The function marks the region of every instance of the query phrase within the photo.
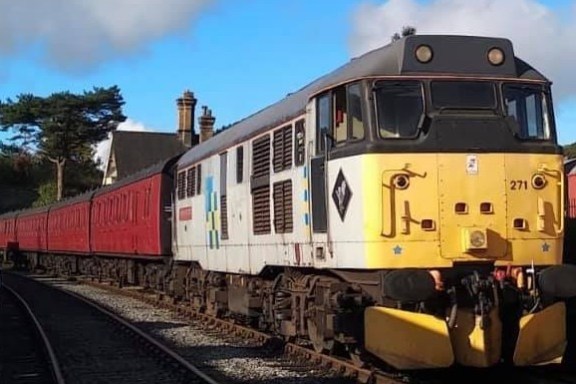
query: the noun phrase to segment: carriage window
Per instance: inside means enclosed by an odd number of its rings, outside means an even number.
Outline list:
[[[405,81],[401,82],[385,81],[380,81],[375,84],[375,91],[376,108],[379,132],[382,138],[408,138],[413,137],[417,134],[424,109],[422,89],[422,84],[417,81]]]
[[[550,135],[550,118],[547,109],[547,104],[541,88],[537,86],[527,85],[505,84],[503,88],[504,99],[507,115],[515,119],[518,125],[518,137],[525,139],[549,139]]]

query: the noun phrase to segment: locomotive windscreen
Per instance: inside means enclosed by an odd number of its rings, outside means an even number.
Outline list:
[[[466,110],[473,109],[495,109],[497,105],[496,102],[496,95],[494,83],[490,82],[454,81],[432,81],[430,85],[432,102],[435,109],[439,110],[448,109],[462,109]]]

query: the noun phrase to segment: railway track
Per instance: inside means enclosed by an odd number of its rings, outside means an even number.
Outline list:
[[[152,305],[164,308],[179,314],[182,318],[198,320],[211,327],[217,329],[223,334],[249,339],[260,344],[269,343],[282,343],[284,352],[288,356],[298,361],[302,361],[317,367],[335,372],[343,377],[352,378],[358,383],[375,384],[389,384],[404,383],[410,380],[404,375],[398,375],[380,371],[363,368],[351,360],[339,357],[318,353],[309,348],[295,343],[279,341],[269,334],[261,332],[226,319],[222,319],[199,312],[186,305],[175,301],[171,298],[157,293],[140,290],[131,290],[122,288],[111,282],[98,282],[91,278],[79,277],[78,282],[106,290],[113,293],[137,299]]]
[[[61,370],[62,381],[37,381],[43,383],[62,383],[86,384],[108,382],[151,384],[163,383],[220,384],[173,351],[139,329],[113,313],[80,296],[54,288],[19,275],[4,273],[4,285],[21,296],[25,300],[40,324],[44,327],[46,338],[51,340],[53,355],[58,357]],[[1,348],[7,354],[13,354],[14,348]],[[14,328],[18,328],[18,322],[15,318]],[[19,384],[18,380],[6,382]],[[36,381],[20,381],[33,383]]]
[[[339,373],[343,376],[354,378],[358,383],[379,384],[409,383],[414,384],[479,383],[495,382],[512,377],[517,381],[526,384],[561,384],[576,383],[576,367],[572,368],[557,364],[553,364],[523,368],[508,368],[484,369],[462,368],[415,372],[414,374],[392,373],[379,370],[359,367],[355,362],[347,359],[320,354],[306,347],[292,343],[284,343],[284,351],[287,355]],[[274,338],[268,334],[251,329],[224,319],[219,319],[196,311],[161,294],[139,290],[132,290],[120,288],[112,282],[98,282],[90,278],[79,278],[81,283],[103,289],[113,293],[138,299],[153,305],[165,308],[181,314],[183,318],[201,320],[224,333],[252,339],[261,343],[270,342]]]
[[[16,292],[9,287],[5,286],[0,289],[0,331],[1,339],[0,358],[0,382],[6,384],[65,384],[58,360],[55,355],[51,344],[38,320],[24,299]]]
[[[282,347],[287,357],[337,372],[344,377],[354,378],[358,383],[383,384],[400,383],[422,384],[459,383],[463,382],[474,383],[481,383],[501,381],[511,377],[526,384],[559,384],[576,383],[576,370],[554,364],[523,369],[503,369],[477,370],[466,368],[449,369],[430,372],[420,372],[412,375],[397,374],[360,368],[351,361],[331,356],[321,355],[303,346],[290,343],[282,343]],[[87,278],[79,278],[80,283],[102,289],[112,293],[137,299],[157,307],[161,307],[180,314],[183,319],[196,319],[223,334],[238,338],[249,339],[257,343],[274,343],[275,339],[269,335],[226,320],[217,318],[196,312],[187,307],[175,302],[169,297],[138,289],[125,289],[117,287],[111,282],[97,282]]]

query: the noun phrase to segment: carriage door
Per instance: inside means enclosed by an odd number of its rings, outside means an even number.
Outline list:
[[[326,164],[326,136],[329,132],[329,128],[331,125],[331,94],[327,93],[317,98],[316,133],[316,146],[315,150],[316,156],[311,158],[310,173],[311,198],[312,210],[312,224],[313,232],[318,233],[325,233],[327,229],[326,196],[325,182],[326,172],[325,166]]]

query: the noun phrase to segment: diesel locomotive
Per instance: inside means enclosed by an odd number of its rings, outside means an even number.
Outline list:
[[[170,160],[100,190],[35,211],[14,212],[0,216],[0,246],[12,253],[26,254],[33,263],[71,272],[119,278],[123,282],[151,286],[214,316],[230,317],[289,339],[307,339],[316,351],[345,351],[359,360],[375,360],[401,370],[448,367],[455,364],[484,368],[502,363],[522,366],[543,363],[562,357],[566,348],[566,300],[576,295],[574,267],[562,264],[566,189],[562,149],[557,142],[550,81],[533,66],[515,56],[511,41],[500,38],[442,35],[411,35],[364,54]],[[76,209],[69,219],[57,219],[63,209]],[[24,243],[18,238],[31,235],[37,237]]]

